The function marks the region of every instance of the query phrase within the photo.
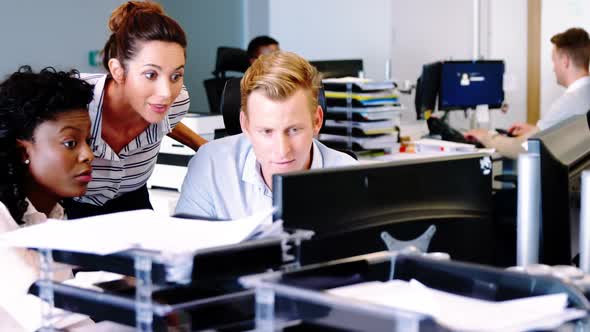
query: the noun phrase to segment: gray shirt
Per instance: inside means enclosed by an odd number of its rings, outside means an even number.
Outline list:
[[[212,141],[201,147],[189,163],[187,175],[184,180],[181,191],[181,195],[176,207],[176,214],[186,214],[219,219],[235,219],[244,217],[272,207],[272,193],[269,187],[265,184],[253,149],[249,141],[243,134],[239,134]],[[329,148],[314,139],[312,148],[313,154],[311,165],[311,169],[353,165],[359,163],[348,155]]]

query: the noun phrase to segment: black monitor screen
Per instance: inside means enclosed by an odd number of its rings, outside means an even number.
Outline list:
[[[436,102],[439,91],[439,87],[441,71],[441,62],[435,62],[433,63],[423,65],[422,72],[417,85],[415,100],[416,111],[418,119],[424,119],[424,112],[428,110],[435,111]]]
[[[451,156],[443,158],[406,161],[338,168],[311,170],[273,176],[273,204],[277,209],[274,215],[275,220],[282,219],[285,227],[289,229],[304,229],[313,230],[315,234],[311,241],[305,241],[302,251],[302,262],[311,263],[369,253],[386,249],[379,235],[382,230],[401,240],[414,239],[433,224],[438,228],[429,250],[447,252],[455,259],[490,264],[493,247],[491,243],[491,161],[489,156],[479,155]]]
[[[441,73],[439,104],[439,109],[444,110],[473,108],[479,105],[489,105],[490,108],[499,108],[504,100],[503,81],[503,77],[505,69],[504,62],[494,60],[492,61],[448,61],[443,63]]]
[[[310,65],[311,64],[316,67],[318,71],[322,73],[323,78],[353,77],[356,77],[360,74],[358,73],[363,71],[363,59],[349,59],[347,60],[326,60],[310,61]]]
[[[580,180],[582,171],[590,168],[590,133],[587,115],[577,115],[539,133],[528,139],[528,152],[539,153],[540,157],[541,183],[541,231],[540,262],[548,265],[570,264],[573,256],[577,254],[577,246],[578,222],[580,198]]]

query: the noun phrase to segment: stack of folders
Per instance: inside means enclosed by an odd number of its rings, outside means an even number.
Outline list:
[[[390,81],[379,81],[350,77],[327,79],[323,81],[327,105],[325,116],[327,120],[325,126],[322,130],[320,138],[324,143],[335,148],[346,149],[351,149],[358,154],[381,152],[391,152],[398,142],[396,127],[399,125],[399,117],[402,109],[394,83]]]

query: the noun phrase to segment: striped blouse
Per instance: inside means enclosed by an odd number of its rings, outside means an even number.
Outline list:
[[[139,135],[126,146],[117,155],[101,137],[103,103],[106,74],[81,74],[81,78],[94,85],[94,99],[89,105],[89,112],[91,120],[91,148],[93,149],[95,158],[93,162],[92,180],[89,184],[86,195],[75,199],[76,201],[101,206],[110,200],[118,197],[125,193],[137,190],[147,182],[154,169],[161,142],[164,136],[170,132],[182,119],[189,109],[190,101],[188,92],[184,86],[179,95],[172,105],[166,117],[159,123],[150,125]]]

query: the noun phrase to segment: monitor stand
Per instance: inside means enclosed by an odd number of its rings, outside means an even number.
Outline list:
[[[491,129],[491,120],[490,113],[488,105],[477,105],[475,110],[471,108],[467,109],[467,113],[469,117],[470,129],[475,129],[480,128]]]

